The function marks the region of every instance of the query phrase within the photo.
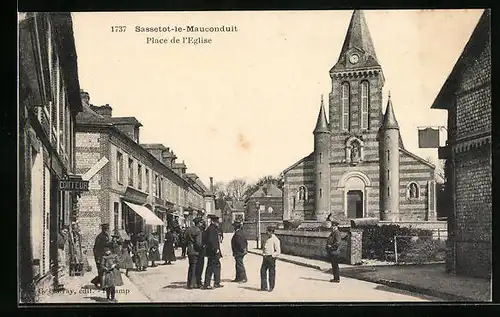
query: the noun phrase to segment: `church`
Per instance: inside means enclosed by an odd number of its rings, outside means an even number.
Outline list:
[[[384,76],[362,11],[356,9],[352,15],[338,61],[330,70],[332,88],[328,98],[329,114],[327,118],[322,97],[316,126],[313,131],[314,139],[314,151],[283,171],[284,179],[283,198],[284,220],[298,219],[302,220],[323,221],[331,214],[333,218],[341,223],[347,223],[350,218],[376,218],[386,221],[423,221],[436,220],[436,169],[434,165],[405,149],[389,94],[387,102],[383,103]]]

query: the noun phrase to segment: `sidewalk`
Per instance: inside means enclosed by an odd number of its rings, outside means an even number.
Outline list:
[[[85,276],[71,276],[67,275],[64,280],[65,289],[59,292],[41,296],[39,303],[47,304],[48,303],[76,303],[83,304],[88,303],[92,304],[99,303],[107,303],[105,291],[98,289],[90,282],[96,275],[97,270],[96,269],[94,259],[90,257],[87,259],[92,267],[92,272],[85,272]],[[123,272],[122,277],[124,285],[116,288],[116,298],[119,303],[130,303],[151,302],[130,280]]]
[[[331,265],[329,262],[318,260],[305,258],[286,254],[280,254],[278,260],[306,267],[317,269],[322,271],[327,272],[331,269]],[[262,250],[254,248],[248,250],[248,253],[259,255],[262,255]],[[346,264],[339,264],[339,268],[343,269],[344,268],[349,268],[354,266]]]
[[[355,265],[339,264],[341,276],[372,282],[411,292],[418,293],[451,301],[492,302],[491,282],[485,279],[468,277],[457,276],[445,273],[445,264],[406,265]],[[331,273],[331,264],[325,261],[311,259],[285,254],[281,254],[278,259],[283,262],[287,262],[302,266],[314,268],[322,271],[326,273]],[[247,252],[258,255],[261,255],[263,251],[253,248]]]

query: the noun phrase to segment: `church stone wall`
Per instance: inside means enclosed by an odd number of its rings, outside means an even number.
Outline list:
[[[434,176],[435,170],[427,164],[405,152],[400,150],[400,201],[399,213],[401,221],[436,220],[435,203],[435,180]],[[412,197],[410,190],[411,183],[417,185],[417,193],[416,197]]]
[[[335,220],[341,223],[348,223],[348,220],[346,216],[345,203],[346,196],[344,187],[338,187],[342,186],[341,181],[346,176],[353,172],[358,172],[363,174],[368,178],[370,182],[365,189],[366,194],[363,198],[365,202],[364,208],[366,217],[378,217],[379,203],[379,194],[378,190],[379,178],[379,167],[378,162],[374,163],[369,163],[361,164],[356,166],[336,165],[331,165],[331,192],[330,209],[334,216]]]
[[[315,178],[314,163],[314,156],[311,155],[307,157],[301,162],[289,170],[284,175],[284,200],[283,198],[284,219],[313,219],[314,217]],[[301,186],[305,186],[307,193],[307,199],[303,203],[299,201],[298,193]]]

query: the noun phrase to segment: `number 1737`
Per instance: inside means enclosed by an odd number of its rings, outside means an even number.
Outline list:
[[[126,26],[111,26],[111,31],[114,32],[125,32],[126,30]]]

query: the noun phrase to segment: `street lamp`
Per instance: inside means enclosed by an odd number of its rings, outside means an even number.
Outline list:
[[[260,214],[260,204],[257,200],[256,203],[256,211],[258,216],[257,227],[257,241],[256,239],[257,248],[260,249],[260,239],[261,231],[260,227],[261,223]]]

